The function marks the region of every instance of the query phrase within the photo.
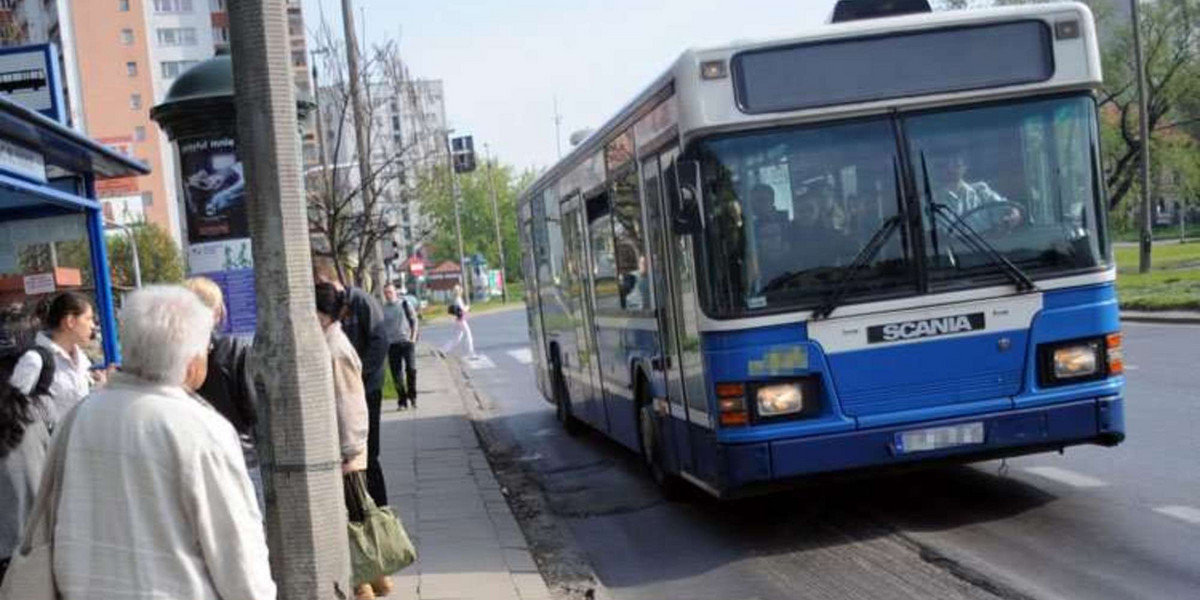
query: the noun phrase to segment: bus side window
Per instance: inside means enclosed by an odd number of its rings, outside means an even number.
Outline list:
[[[630,169],[624,174],[617,177],[614,183],[614,222],[616,261],[621,306],[627,311],[639,311],[651,309],[650,284],[647,259],[645,255],[645,239],[642,222],[642,206],[638,191],[636,169]]]
[[[587,216],[592,260],[591,269],[595,298],[595,306],[598,311],[611,311],[620,309],[620,298],[617,283],[611,206],[609,195],[604,193],[587,200]]]

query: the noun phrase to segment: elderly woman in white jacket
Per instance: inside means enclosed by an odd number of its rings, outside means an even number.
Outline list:
[[[317,314],[331,355],[335,400],[344,485],[345,500],[350,513],[348,517],[350,521],[358,522],[363,520],[358,500],[359,490],[365,489],[369,416],[362,376],[361,360],[340,325],[341,316],[346,309],[346,293],[329,283],[318,283],[315,290]],[[385,576],[374,581],[357,586],[355,592],[357,600],[367,600],[390,593],[393,586],[391,579]]]
[[[205,380],[212,314],[191,291],[175,286],[152,286],[130,293],[119,316],[123,363],[108,385],[83,400],[68,435],[61,492],[53,535],[54,575],[62,600],[129,598],[146,598],[275,600],[277,593],[271,575],[262,520],[236,432],[226,419],[193,392]]]

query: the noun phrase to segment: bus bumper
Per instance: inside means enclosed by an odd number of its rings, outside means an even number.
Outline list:
[[[1079,444],[1117,445],[1124,439],[1123,397],[1107,396],[1041,407],[912,424],[835,434],[746,444],[722,444],[720,451],[724,490],[782,483],[818,474],[906,466],[924,463],[969,462],[1056,450]],[[984,433],[983,442],[927,451],[906,453],[897,449],[897,436],[908,431],[982,422]]]

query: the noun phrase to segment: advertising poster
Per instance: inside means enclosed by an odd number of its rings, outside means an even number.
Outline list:
[[[187,227],[189,240],[192,244],[249,237],[245,198],[245,184],[242,165],[236,154],[235,142],[232,137],[218,136],[212,137],[191,138],[179,141],[180,169],[183,182]]]
[[[254,333],[256,322],[256,307],[255,282],[250,239],[244,238],[235,240],[189,244],[188,267],[191,274],[204,276],[214,281],[222,290],[226,305],[226,317],[223,332],[237,335],[248,335]]]

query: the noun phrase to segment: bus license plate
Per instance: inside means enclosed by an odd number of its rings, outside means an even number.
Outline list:
[[[963,424],[903,432],[895,434],[895,441],[896,453],[901,454],[929,451],[959,446],[980,444],[984,443],[984,425],[981,421]]]

